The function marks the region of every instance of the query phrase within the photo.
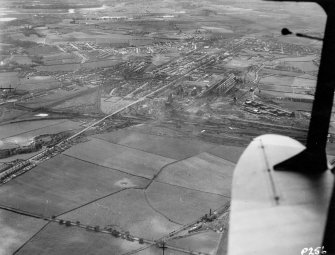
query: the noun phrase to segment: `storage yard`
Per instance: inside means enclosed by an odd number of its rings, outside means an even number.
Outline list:
[[[235,165],[244,149],[254,137],[267,133],[287,135],[305,143],[320,58],[321,44],[298,38],[280,36],[282,26],[296,26],[297,30],[307,28],[312,35],[321,37],[325,20],[320,11],[310,6],[297,9],[295,4],[283,5],[282,11],[273,7],[273,3],[228,1],[223,3],[212,0],[196,2],[186,1],[99,1],[93,4],[88,1],[63,1],[49,0],[44,3],[19,0],[13,2],[5,1],[3,11],[6,19],[0,21],[0,239],[8,245],[0,245],[0,254],[115,254],[119,255],[184,254],[208,255],[226,254],[231,182]],[[333,121],[329,131],[328,153],[330,161],[335,155]],[[319,17],[318,22],[310,23],[313,15]]]

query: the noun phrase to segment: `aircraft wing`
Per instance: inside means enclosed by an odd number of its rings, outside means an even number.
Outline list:
[[[305,149],[303,145],[291,138],[277,135],[263,135],[254,139],[242,155],[236,167],[233,178],[228,249],[228,255],[237,255],[254,254],[261,255],[276,254],[280,255],[301,254],[303,248],[316,248],[321,246],[327,215],[329,202],[331,195],[334,181],[334,177],[329,170],[318,174],[305,174],[297,172],[281,171],[274,171],[273,166],[299,153]]]

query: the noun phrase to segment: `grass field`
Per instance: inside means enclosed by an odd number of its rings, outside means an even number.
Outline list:
[[[151,135],[133,131],[128,129],[124,129],[115,132],[98,135],[96,137],[110,142],[115,143],[144,151],[151,153],[178,160],[184,159],[197,154],[208,150],[216,146],[213,144],[205,143],[201,141],[186,139],[181,139],[163,136]]]
[[[4,185],[0,186],[0,204],[16,208],[38,214],[48,216],[60,214],[96,199],[121,190],[125,188],[134,187],[140,188],[146,186],[148,181],[142,178],[135,177],[130,175],[76,159],[63,155],[59,155],[41,164],[32,170]]]
[[[47,223],[44,221],[24,216],[0,209],[0,254],[3,255],[12,254],[22,245],[27,241],[38,231]]]
[[[170,165],[164,168],[157,179],[158,181],[171,184],[215,194],[230,196],[232,175],[233,175],[234,164],[223,159],[207,153],[202,153],[198,155]]]
[[[156,155],[129,148],[123,146],[110,143],[99,139],[91,138],[90,142],[79,144],[66,151],[65,154],[68,155],[103,166],[123,171],[134,175],[148,178],[152,178],[163,166],[174,161],[174,160]]]
[[[161,212],[169,218],[177,222],[182,224],[186,224],[191,222],[208,213],[210,209],[216,209],[224,205],[230,199],[220,195],[212,194],[190,189],[180,187],[162,183],[154,181],[147,190],[147,194],[148,200],[153,207],[157,210]]]

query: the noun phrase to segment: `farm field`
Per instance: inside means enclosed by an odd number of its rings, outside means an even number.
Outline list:
[[[173,162],[174,160],[160,156],[119,145],[110,143],[99,139],[91,138],[90,141],[77,145],[66,151],[64,154],[99,165],[122,171],[130,174],[147,178],[151,178],[165,165]]]
[[[212,155],[207,153],[202,153],[198,155],[166,166],[161,172],[157,179],[157,181],[179,186],[219,195],[230,196],[231,185],[232,175],[233,177],[234,164],[221,158]]]
[[[196,190],[180,187],[173,185],[162,183],[155,180],[149,187],[146,191],[147,196],[150,203],[154,208],[162,213],[172,220],[181,224],[187,224],[199,218],[209,212],[210,209],[214,210],[226,204],[229,200],[229,198],[220,195],[208,193]]]
[[[0,187],[0,205],[4,205],[40,215],[49,216],[61,214],[93,200],[127,188],[134,187],[142,188],[147,185],[148,181],[142,178],[133,176],[100,166],[69,157],[65,155],[61,155],[53,158],[38,166],[31,171]],[[24,194],[30,194],[26,197]]]
[[[180,160],[211,149],[217,145],[207,143],[193,139],[181,139],[164,136],[146,134],[138,132],[135,132],[131,129],[123,129],[118,131],[110,133],[102,134],[94,137],[105,140],[109,142],[115,143],[147,152],[163,156],[164,157]]]
[[[146,199],[144,190],[138,189],[128,189],[102,199],[63,215],[62,218],[69,220],[78,220],[84,224],[95,226],[95,225],[104,226],[110,225],[117,226],[119,229],[128,231],[135,236],[140,236],[147,239],[157,239],[180,227],[180,226],[169,219],[149,204]]]
[[[219,203],[210,195],[196,191],[191,191],[165,184],[154,182],[147,191],[135,189],[131,189],[120,192],[63,215],[62,218],[73,221],[78,220],[84,224],[105,226],[108,225],[116,226],[120,229],[127,229],[131,234],[149,239],[156,239],[180,228],[180,224],[187,224],[197,219],[208,211],[211,205],[218,204],[223,205],[227,200],[222,199]],[[207,252],[211,254],[215,251],[219,241],[220,235],[214,232],[210,232],[191,237],[184,240],[172,241],[171,244],[175,244],[177,247],[194,250],[202,246],[199,251]],[[170,209],[163,206],[167,204]],[[155,199],[159,197],[159,202]],[[181,219],[181,223],[177,222]],[[197,242],[197,245],[192,244]]]

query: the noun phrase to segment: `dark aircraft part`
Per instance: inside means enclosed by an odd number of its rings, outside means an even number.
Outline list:
[[[310,151],[309,152],[308,148],[306,149],[300,153],[274,166],[274,170],[281,171],[287,171],[300,172],[310,174],[315,174],[322,173],[327,170],[327,161],[326,154],[325,152],[321,153]]]
[[[300,33],[296,33],[294,34],[298,37],[302,37],[315,40],[322,41],[323,41],[323,39],[318,37],[311,36]],[[293,32],[292,32],[288,29],[287,28],[283,28],[281,31],[282,35],[286,35],[293,34]]]
[[[326,149],[328,132],[333,102],[335,83],[335,78],[333,69],[335,65],[335,2],[326,0],[322,1],[317,1],[324,9],[328,16],[326,26],[324,40],[316,89],[307,139],[306,150],[295,156],[285,161],[274,166],[274,170],[289,171],[294,171],[310,173],[321,173],[327,170],[327,166]],[[286,34],[292,33],[287,29],[283,29],[281,33]]]

